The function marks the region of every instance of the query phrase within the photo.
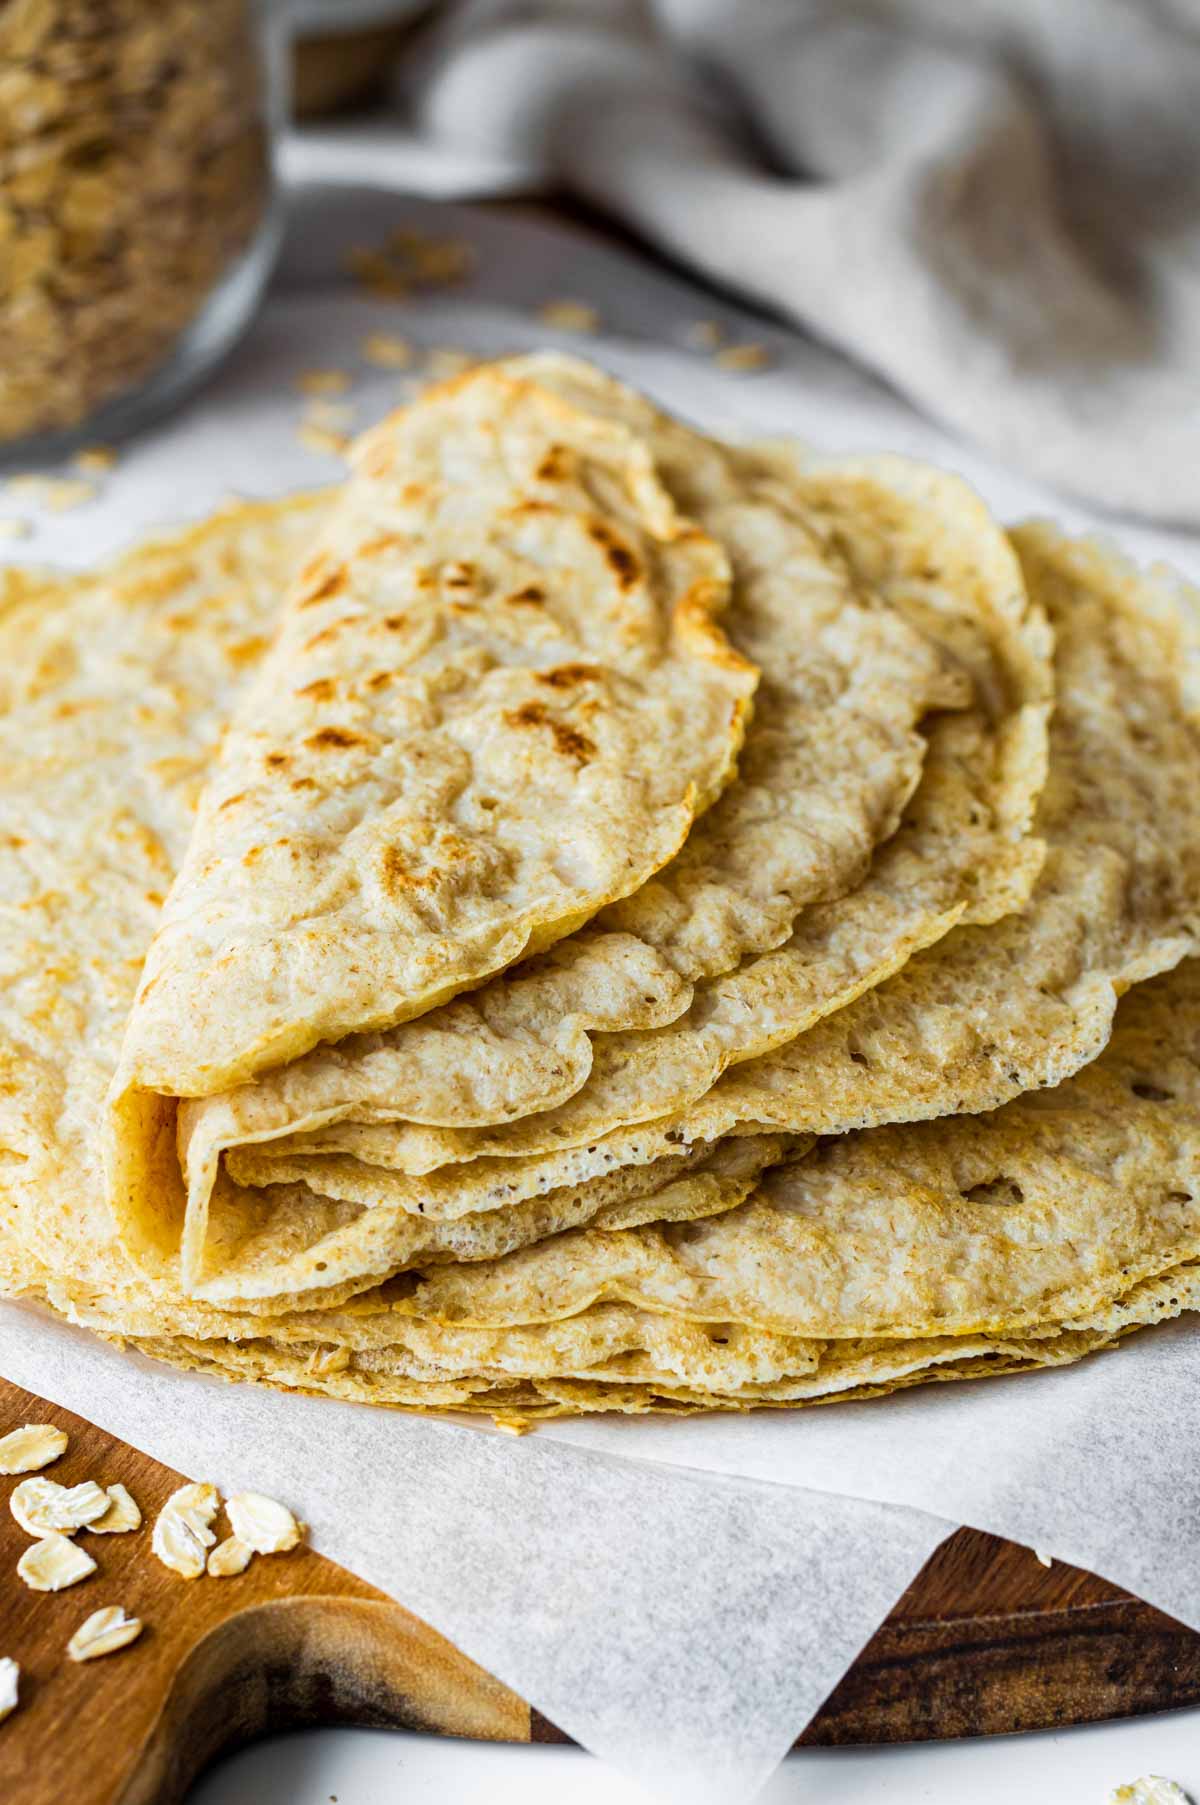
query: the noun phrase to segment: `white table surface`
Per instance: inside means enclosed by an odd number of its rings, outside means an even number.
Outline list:
[[[1112,1786],[1151,1771],[1174,1779],[1200,1803],[1200,1709],[1059,1732],[889,1749],[811,1750],[789,1758],[760,1796],[759,1805],[980,1805],[1104,1805]],[[648,1805],[648,1794],[579,1750],[557,1747],[508,1747],[373,1730],[326,1730],[270,1739],[221,1762],[193,1789],[187,1805],[331,1805],[471,1805]]]

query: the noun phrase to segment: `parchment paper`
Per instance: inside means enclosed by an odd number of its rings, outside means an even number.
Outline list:
[[[199,1479],[278,1492],[312,1524],[314,1544],[412,1608],[587,1746],[665,1798],[736,1805],[752,1795],[952,1522],[965,1520],[1094,1568],[1200,1628],[1200,1563],[1193,1554],[1200,1501],[1200,1336],[1186,1319],[1071,1371],[931,1389],[880,1403],[738,1419],[558,1424],[520,1442],[475,1428],[209,1382],[153,1366],[21,1306],[0,1305],[0,1371]],[[726,431],[791,432],[827,449],[887,447],[961,470],[1005,519],[1042,512],[1087,529],[1097,521],[952,442],[881,387],[825,352],[579,234],[506,216],[342,193],[299,203],[279,280],[255,329],[208,390],[124,453],[92,505],[45,519],[18,549],[22,561],[86,564],[152,528],[203,515],[229,491],[261,496],[337,479],[340,465],[299,446],[297,374],[314,366],[354,370],[357,423],[366,424],[399,398],[402,377],[358,362],[359,341],[376,330],[485,355],[550,342],[583,351],[702,424]],[[343,252],[400,224],[471,238],[479,250],[479,275],[466,287],[410,306],[363,301],[338,273]],[[689,322],[720,319],[735,340],[766,343],[775,361],[766,373],[736,377],[682,347]],[[582,298],[600,311],[602,334],[578,340],[541,328],[532,311],[548,298]],[[1200,544],[1183,534],[1121,527],[1120,540],[1138,557],[1161,555],[1200,577]]]

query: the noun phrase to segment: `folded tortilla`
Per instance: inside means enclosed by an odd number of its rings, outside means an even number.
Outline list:
[[[618,1124],[641,1123],[704,1095],[728,1067],[759,1054],[879,982],[960,920],[990,921],[1027,898],[1043,852],[1028,826],[1044,776],[1050,649],[1044,618],[1029,603],[1009,544],[964,484],[894,459],[796,469],[776,451],[730,450],[699,440],[608,383],[600,399],[661,422],[652,443],[673,490],[731,548],[736,579],[729,634],[765,671],[737,783],[695,828],[674,864],[628,900],[604,912],[597,925],[661,955],[692,980],[692,1002],[672,1020],[626,1028],[578,1013],[578,980],[593,959],[591,995],[612,993],[610,951],[583,934],[555,956],[385,1037],[323,1049],[238,1089],[181,1106],[177,1134],[188,1182],[185,1287],[198,1298],[262,1303],[302,1282],[295,1271],[267,1263],[244,1225],[262,1215],[258,1187],[303,1185],[311,1239],[303,1250],[305,1286],[320,1263],[332,1287],[354,1277],[352,1238],[339,1234],[336,1261],[324,1247],[351,1202],[366,1207],[361,1233],[373,1237],[379,1211],[414,1209],[436,1215],[497,1207],[505,1190],[515,1203],[563,1179],[553,1162],[497,1177],[491,1157],[589,1146]],[[896,727],[922,726],[925,773],[900,835],[879,840],[864,873],[862,849],[872,838],[856,829],[852,861],[830,823],[859,818],[868,782],[878,787],[895,765]],[[483,1084],[481,1062],[514,1075],[513,1045],[522,1059],[549,1061],[569,1097],[547,1113],[521,1072],[517,1093]],[[492,1117],[501,1127],[424,1127],[450,1118],[445,1072],[464,1073],[462,1113]],[[942,661],[921,667],[931,688],[913,691],[913,634]],[[805,881],[805,852],[815,839],[823,848],[823,882]],[[908,763],[904,785],[890,787],[887,830],[917,774]],[[812,571],[814,538],[843,586]],[[877,722],[892,718],[889,740],[870,730],[869,689]],[[880,858],[891,858],[889,876],[868,884]],[[639,1157],[628,1136],[621,1163]],[[479,1171],[448,1170],[469,1159]]]
[[[207,1094],[299,1057],[315,1044],[403,1022],[567,934],[665,865],[731,776],[757,674],[715,625],[730,593],[725,549],[677,509],[641,439],[516,374],[490,367],[434,390],[366,435],[282,609],[258,671],[236,710],[204,788],[187,855],[165,901],[126,1032],[108,1134],[110,1194],[132,1240],[158,1246],[169,1234],[177,1099]]]

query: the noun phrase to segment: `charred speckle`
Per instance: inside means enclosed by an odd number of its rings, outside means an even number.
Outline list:
[[[600,548],[620,587],[627,590],[633,586],[640,574],[640,566],[634,554],[604,522],[594,521],[587,528],[589,535]]]
[[[513,710],[507,711],[504,718],[513,727],[544,727],[551,733],[557,750],[564,756],[573,758],[579,763],[586,763],[595,753],[595,745],[588,737],[569,725],[549,715],[541,702],[530,701]]]

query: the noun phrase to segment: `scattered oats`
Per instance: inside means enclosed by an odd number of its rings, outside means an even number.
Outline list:
[[[162,1563],[185,1579],[198,1578],[205,1570],[206,1552],[217,1540],[210,1526],[220,1504],[216,1488],[210,1484],[187,1484],[173,1493],[157,1516],[152,1536],[152,1551]]]
[[[9,541],[29,536],[32,529],[29,522],[21,517],[0,517],[0,541]]]
[[[14,476],[8,481],[7,490],[12,495],[24,497],[35,504],[56,512],[64,512],[94,499],[96,492],[95,486],[87,481],[72,479],[60,479],[34,474]]]
[[[350,386],[350,376],[344,371],[333,369],[320,370],[312,369],[301,373],[295,380],[295,386],[301,393],[311,396],[333,396],[345,393]]]
[[[473,247],[465,241],[454,239],[430,239],[415,231],[400,229],[391,235],[387,246],[407,261],[416,280],[423,286],[447,285],[460,281],[471,272],[475,261]]]
[[[297,431],[297,439],[306,449],[316,453],[340,457],[344,456],[349,447],[350,439],[348,435],[310,421],[303,421]]]
[[[493,1415],[494,1426],[501,1432],[516,1436],[522,1436],[530,1432],[533,1426],[530,1420],[519,1416],[507,1416]]]
[[[128,1646],[140,1635],[143,1627],[141,1619],[126,1617],[122,1606],[111,1606],[98,1609],[82,1623],[68,1642],[67,1651],[71,1661],[82,1662],[101,1657]]]
[[[688,346],[697,350],[714,351],[722,344],[725,336],[724,328],[717,320],[703,319],[692,322],[686,327],[683,335],[684,341]]]
[[[463,373],[473,367],[475,360],[471,355],[460,349],[452,347],[436,347],[429,350],[426,356],[426,371],[431,378],[437,381],[450,379]]]
[[[350,1352],[347,1347],[318,1347],[313,1353],[308,1363],[309,1372],[315,1376],[325,1376],[346,1370],[350,1364]]]
[[[1157,1775],[1147,1775],[1113,1789],[1109,1794],[1108,1805],[1192,1805],[1189,1796],[1173,1781]]]
[[[104,444],[82,449],[74,458],[73,462],[76,468],[87,475],[96,475],[106,473],[114,467],[117,461],[116,450]]]
[[[355,415],[354,404],[318,399],[306,403],[303,415],[303,422],[308,425],[333,430],[344,430],[353,426]]]
[[[400,369],[409,367],[413,359],[413,349],[407,341],[385,333],[373,333],[363,340],[361,349],[364,360],[378,367]]]
[[[716,353],[715,361],[722,368],[733,371],[754,371],[767,367],[771,361],[770,354],[765,346],[754,343],[727,346]]]
[[[369,247],[359,246],[353,248],[344,259],[344,267],[364,291],[374,299],[404,299],[410,294],[410,283],[400,274],[382,251]]]
[[[0,1439],[0,1475],[12,1475],[37,1471],[61,1457],[67,1448],[69,1438],[63,1430],[48,1424],[27,1424],[8,1433]]]
[[[140,1509],[128,1490],[118,1482],[106,1488],[109,1505],[104,1514],[87,1525],[90,1533],[99,1534],[124,1533],[135,1530],[140,1527],[142,1520]]]
[[[101,1517],[109,1508],[108,1494],[92,1480],[68,1488],[45,1478],[31,1477],[21,1481],[12,1492],[9,1502],[12,1514],[20,1527],[33,1537],[42,1537],[56,1530],[70,1535]]]
[[[539,309],[538,316],[544,325],[559,331],[581,333],[594,333],[599,329],[600,318],[596,308],[572,298],[548,301]]]
[[[244,1571],[252,1558],[254,1550],[236,1535],[230,1535],[213,1549],[207,1560],[207,1571],[210,1576],[221,1577],[237,1575]]]
[[[20,1669],[16,1661],[8,1657],[0,1657],[0,1722],[16,1709],[18,1702],[18,1688]]]
[[[1050,1569],[1053,1564],[1052,1558],[1037,1548],[1033,1548],[1032,1551],[1037,1561],[1045,1568]]]
[[[295,1547],[301,1539],[300,1528],[288,1507],[260,1493],[247,1491],[233,1495],[226,1501],[226,1513],[236,1538],[258,1554],[285,1552]]]
[[[52,1532],[31,1544],[17,1563],[17,1573],[27,1586],[38,1592],[56,1592],[83,1580],[96,1570],[96,1563],[88,1553],[63,1534]]]

